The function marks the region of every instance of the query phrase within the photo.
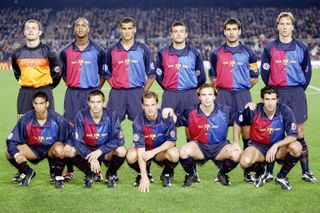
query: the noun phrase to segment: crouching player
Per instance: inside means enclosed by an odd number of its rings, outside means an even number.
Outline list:
[[[133,145],[129,150],[127,156],[127,161],[130,167],[134,169],[138,174],[134,185],[139,187],[139,191],[144,192],[149,192],[150,182],[147,171],[147,164],[153,160],[159,165],[164,167],[160,178],[162,181],[164,187],[171,187],[172,183],[173,171],[179,161],[179,153],[177,148],[175,147],[176,143],[176,130],[175,123],[173,119],[173,113],[165,118],[162,117],[162,110],[158,108],[158,95],[153,92],[149,91],[144,93],[141,99],[142,103],[143,112],[137,116],[133,123]]]
[[[239,138],[235,138],[233,145],[227,140],[228,126],[234,125],[234,113],[232,112],[230,107],[216,103],[215,100],[216,96],[215,91],[211,85],[205,83],[199,87],[198,92],[200,103],[197,108],[188,110],[182,115],[178,116],[177,126],[182,125],[187,126],[191,141],[182,146],[180,153],[180,162],[186,173],[182,187],[190,186],[196,177],[194,168],[195,162],[204,162],[208,160],[213,160],[219,168],[219,170],[215,181],[227,186],[232,184],[231,183],[227,174],[229,172],[237,166],[240,156],[241,150],[239,144]]]
[[[284,104],[278,103],[279,99],[279,93],[276,87],[268,86],[261,90],[262,103],[259,103],[256,107],[254,103],[248,103],[245,110],[239,114],[238,121],[239,125],[250,125],[250,138],[249,147],[244,150],[241,156],[240,163],[241,167],[256,172],[257,178],[254,186],[259,187],[270,181],[267,174],[264,170],[265,162],[272,162],[276,160],[282,163],[283,165],[276,177],[275,182],[280,185],[284,189],[289,190],[293,189],[286,176],[298,161],[302,148],[300,143],[296,141],[297,139],[297,130],[294,116],[290,108]],[[240,129],[238,126],[236,129],[237,134],[240,134]]]
[[[106,182],[109,188],[113,188],[116,187],[117,171],[121,166],[125,160],[126,153],[126,149],[124,146],[124,138],[119,119],[115,111],[103,108],[105,101],[105,96],[100,90],[95,90],[90,92],[88,98],[88,104],[89,108],[87,109],[80,110],[76,116],[75,121],[75,138],[74,145],[77,151],[80,155],[82,159],[82,165],[79,165],[79,162],[74,164],[85,173],[84,187],[89,189],[92,185],[93,174],[101,172],[101,162],[102,162],[109,167],[106,173]]]
[[[48,158],[51,163],[54,176],[55,188],[63,188],[63,180],[62,173],[64,165],[64,143],[71,143],[72,137],[72,131],[67,121],[60,115],[54,111],[48,110],[49,104],[49,100],[47,94],[43,92],[38,92],[33,96],[32,103],[34,110],[27,112],[18,122],[15,127],[9,135],[6,141],[7,143],[7,148],[6,157],[11,164],[19,170],[14,179],[16,183],[20,183],[21,186],[28,186],[31,180],[37,173],[27,164],[27,161],[36,164],[45,158]]]

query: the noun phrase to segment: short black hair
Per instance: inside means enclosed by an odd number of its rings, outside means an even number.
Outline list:
[[[264,99],[264,95],[266,94],[270,94],[275,93],[278,99],[279,97],[279,92],[277,87],[271,86],[267,86],[261,89],[261,91],[260,96],[261,94],[261,99]]]
[[[127,24],[128,23],[133,23],[133,27],[136,27],[136,22],[134,18],[132,17],[125,17],[121,19],[119,24],[119,28],[121,28],[123,23]]]
[[[91,97],[94,96],[100,96],[104,99],[102,100],[105,101],[105,96],[103,92],[99,90],[94,90],[90,92],[88,96],[88,101],[90,101]]]
[[[32,98],[33,102],[36,98],[41,98],[45,99],[46,102],[48,102],[48,96],[45,92],[41,91],[36,92],[33,96],[33,100]]]
[[[241,29],[241,23],[237,18],[231,17],[233,18],[228,18],[224,23],[224,28],[225,30],[227,25],[232,25],[233,24],[237,25],[239,30]]]
[[[184,22],[180,21],[176,21],[172,23],[170,31],[172,32],[173,27],[180,26],[186,27],[185,28],[186,32],[188,32],[188,28]]]

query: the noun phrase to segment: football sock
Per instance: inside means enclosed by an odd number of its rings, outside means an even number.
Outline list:
[[[165,164],[162,174],[172,174],[173,170],[178,164],[180,162],[174,162],[167,160],[165,160],[164,163]]]
[[[117,173],[117,171],[121,166],[124,162],[125,161],[125,157],[120,157],[115,155],[113,156],[112,157],[112,158],[110,162],[110,166],[109,167],[106,174],[108,175],[106,176],[116,175]]]
[[[274,164],[275,166],[275,161],[271,162],[268,162],[266,165],[266,169],[268,173],[273,174]]]
[[[140,168],[137,160],[135,163],[131,164],[128,163],[129,167],[130,167],[138,173],[140,173]]]
[[[75,155],[77,156],[71,158],[71,159],[73,163],[76,167],[87,175],[92,175],[92,173],[89,163],[79,155]]]
[[[29,170],[30,170],[32,169],[28,166],[27,162],[23,162],[19,164],[19,163],[16,162],[14,158],[12,159],[8,159],[8,160],[12,166],[13,165],[16,169],[17,168],[20,173],[25,173]]]
[[[299,138],[298,140],[302,146],[302,152],[300,158],[300,162],[302,170],[302,173],[304,173],[308,171],[309,171],[308,158],[308,147],[305,140],[303,139],[305,138]]]
[[[242,138],[243,142],[243,150],[244,150],[248,147],[248,143],[250,139],[246,139]]]
[[[282,178],[286,177],[286,176],[289,172],[294,166],[298,161],[299,159],[299,157],[295,157],[289,154],[285,157],[284,162],[282,168],[281,168],[279,173],[278,173],[277,177]]]
[[[194,160],[190,157],[189,157],[185,159],[180,158],[180,162],[182,166],[186,173],[189,173],[187,174],[191,175],[195,174],[194,165]]]
[[[74,172],[73,165],[71,158],[67,157],[69,158],[66,158],[66,162],[67,170],[68,172],[73,173]]]
[[[219,173],[225,174],[229,172],[233,169],[238,165],[238,162],[236,162],[230,159],[227,159],[223,161],[223,165],[219,171]]]
[[[62,173],[66,162],[65,159],[56,158],[54,159],[50,159],[53,160],[53,174],[56,176],[62,176]]]

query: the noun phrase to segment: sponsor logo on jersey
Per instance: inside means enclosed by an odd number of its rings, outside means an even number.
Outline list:
[[[264,128],[260,129],[261,132],[265,132],[265,131],[270,135],[274,133],[275,131],[279,131],[282,129],[280,128],[274,128],[268,127],[270,128]]]
[[[203,125],[198,125],[198,128],[207,130],[211,129],[215,129],[219,127],[217,125],[205,124]]]
[[[81,66],[85,64],[91,64],[91,62],[90,61],[86,61],[82,59],[78,59],[80,60],[72,61],[71,60],[71,64],[75,65],[73,64],[79,64]]]

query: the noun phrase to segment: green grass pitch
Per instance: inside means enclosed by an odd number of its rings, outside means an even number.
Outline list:
[[[194,184],[188,188],[180,187],[184,177],[183,169],[179,164],[175,171],[175,178],[172,189],[163,188],[159,179],[161,169],[153,164],[152,169],[156,182],[152,184],[150,193],[140,193],[132,186],[136,175],[125,163],[119,171],[120,180],[115,189],[108,189],[104,183],[95,183],[91,189],[87,190],[82,188],[82,180],[83,174],[76,170],[76,178],[65,185],[64,190],[56,190],[53,185],[49,183],[48,165],[46,160],[33,167],[38,174],[32,181],[29,187],[25,188],[12,184],[10,180],[16,171],[6,160],[4,155],[6,147],[5,140],[8,134],[16,123],[16,98],[19,87],[11,72],[0,70],[0,86],[1,90],[0,97],[0,136],[1,140],[0,147],[0,212],[229,212],[266,212],[270,213],[279,212],[320,212],[319,202],[320,198],[320,156],[319,132],[320,124],[320,91],[310,88],[306,91],[308,99],[309,119],[305,126],[305,134],[309,147],[310,167],[317,177],[319,182],[313,184],[302,182],[301,177],[301,171],[299,163],[288,175],[293,186],[292,191],[285,191],[273,182],[267,184],[260,189],[244,182],[242,176],[242,170],[238,167],[229,174],[233,185],[226,187],[213,182],[218,169],[210,162],[198,168],[201,179],[201,184]],[[63,82],[54,90],[56,109],[59,113],[63,113],[63,101],[65,90],[65,86]],[[126,140],[126,147],[132,143],[131,122],[126,121],[122,124]],[[311,85],[320,89],[320,70],[314,70]],[[252,90],[254,100],[259,102],[259,90],[262,86],[262,80]],[[184,130],[179,128],[177,146],[180,147],[185,143]],[[151,89],[160,93],[161,90],[156,83]],[[110,90],[105,86],[102,90],[107,94]],[[274,170],[278,171],[279,165]],[[103,172],[107,171],[103,167]]]

